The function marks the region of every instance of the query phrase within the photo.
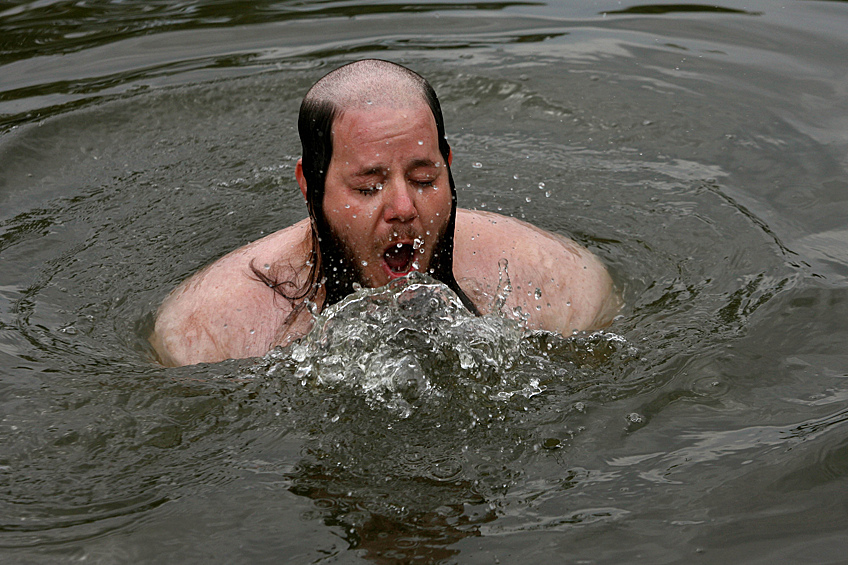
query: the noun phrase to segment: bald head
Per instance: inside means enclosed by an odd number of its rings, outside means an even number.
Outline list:
[[[394,108],[408,108],[422,103],[427,104],[427,90],[429,86],[426,80],[416,73],[402,66],[382,60],[368,59],[346,65],[331,72],[321,79],[309,90],[304,99],[305,103],[317,103],[326,102],[335,106],[337,113],[352,108],[366,108],[370,106],[380,106]]]

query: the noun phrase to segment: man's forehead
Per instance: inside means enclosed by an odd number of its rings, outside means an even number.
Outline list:
[[[428,106],[421,104],[411,108],[378,107],[355,108],[342,112],[337,116],[332,128],[334,151],[346,148],[354,150],[376,145],[375,149],[379,152],[379,144],[391,145],[393,141],[405,141],[411,136],[418,140],[418,145],[427,151],[434,144],[438,147],[438,134],[435,120]]]
[[[338,106],[337,116],[334,125],[347,115],[348,120],[352,117],[364,117],[366,123],[372,119],[392,118],[398,116],[404,119],[422,119],[426,121],[432,121],[435,127],[435,119],[429,106],[424,99],[416,98],[402,103],[396,100],[385,101],[376,101],[366,100]]]

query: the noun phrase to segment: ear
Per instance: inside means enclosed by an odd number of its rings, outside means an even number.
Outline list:
[[[449,149],[448,161],[448,165],[451,166],[452,164],[452,149]]]
[[[297,182],[303,195],[304,199],[307,199],[307,185],[305,177],[303,171],[302,162],[302,158],[299,158],[296,164],[295,174]]]

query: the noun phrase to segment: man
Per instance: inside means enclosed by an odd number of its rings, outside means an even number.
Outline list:
[[[294,171],[309,212],[309,218],[226,255],[181,284],[161,305],[150,341],[165,365],[181,365],[263,355],[276,345],[284,345],[306,334],[311,323],[308,301],[322,309],[354,291],[354,283],[375,288],[415,270],[427,272],[454,290],[471,312],[486,313],[494,307],[503,259],[514,289],[507,299],[506,309],[522,308],[528,329],[540,328],[567,334],[608,324],[619,305],[610,277],[596,257],[572,241],[508,217],[456,208],[456,192],[450,169],[452,155],[446,139],[442,114],[435,92],[425,79],[400,65],[378,60],[363,60],[339,68],[315,83],[302,102],[298,126],[304,152]]]

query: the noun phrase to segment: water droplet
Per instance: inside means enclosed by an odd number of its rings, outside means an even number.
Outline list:
[[[472,164],[472,167],[478,169],[483,167],[482,163],[478,162],[476,162]]]
[[[531,198],[529,196],[525,198],[525,200],[527,203],[531,202]]]
[[[423,145],[424,142],[421,140],[419,140],[418,143],[418,145]]]
[[[540,182],[539,181],[538,186],[540,190],[545,188],[545,184],[544,182]]]
[[[364,267],[368,266],[368,262],[364,260],[362,260],[361,263],[362,266]]]
[[[537,288],[536,287],[534,294],[535,299],[538,300],[541,298],[542,294],[542,293],[541,289]]]

